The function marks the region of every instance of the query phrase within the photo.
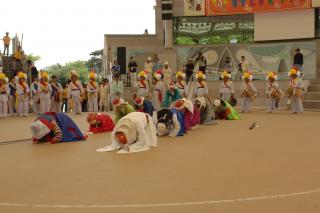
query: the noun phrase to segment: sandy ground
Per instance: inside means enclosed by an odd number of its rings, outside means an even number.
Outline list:
[[[320,142],[319,138],[320,112],[307,112],[302,115],[293,115],[286,112],[273,114],[257,111],[249,114],[242,114],[242,121],[221,121],[215,126],[202,126],[198,129],[191,131],[184,137],[159,139],[159,146],[147,152],[124,155],[113,153],[96,153],[96,149],[110,143],[110,134],[91,135],[86,142],[55,144],[32,145],[31,143],[23,143],[8,145],[0,145],[0,213],[20,212],[29,213],[110,212],[213,212],[262,213],[279,212],[283,213],[320,212]],[[34,118],[10,118],[0,121],[1,137],[0,142],[30,137],[28,126]],[[72,116],[82,129],[86,129],[85,116]],[[253,121],[262,127],[250,131],[248,128]],[[157,204],[154,206],[129,206],[132,204]],[[174,206],[158,206],[158,204],[174,204]],[[201,203],[186,203],[203,201],[214,201]],[[305,194],[291,194],[298,192],[308,192]],[[21,206],[9,206],[12,204],[24,204]],[[37,203],[41,206],[30,206]]]

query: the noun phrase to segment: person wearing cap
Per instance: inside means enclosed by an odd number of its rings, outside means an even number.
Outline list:
[[[199,54],[197,58],[196,57],[196,62],[198,62],[199,66],[199,71],[200,71],[204,74],[205,74],[207,65],[207,61],[205,57],[202,52],[199,52]]]
[[[83,87],[81,83],[78,79],[78,75],[77,71],[73,70],[72,70],[70,74],[70,77],[71,81],[68,88],[68,98],[69,96],[72,100],[73,113],[77,114],[81,114],[82,110],[81,101],[81,95],[83,91]]]
[[[87,139],[87,136],[83,134],[78,127],[72,120],[72,119],[63,113],[49,112],[40,115],[30,126],[32,134],[33,143],[36,144],[49,142],[52,144],[64,142],[70,142],[83,141]]]
[[[185,128],[185,132],[189,131],[187,130],[195,129],[199,126],[200,122],[200,113],[197,108],[196,109],[191,101],[184,98],[176,101],[173,108],[176,109],[176,110],[184,113],[184,120]]]
[[[16,106],[17,112],[20,117],[26,117],[28,116],[29,108],[29,100],[30,92],[28,84],[26,83],[27,77],[27,75],[26,74],[22,72],[18,72],[16,78],[16,93],[17,91]]]
[[[115,123],[117,123],[120,119],[128,114],[133,112],[135,111],[134,107],[127,102],[120,98],[114,98],[112,102],[114,108],[115,118]]]
[[[267,112],[270,113],[275,110],[277,109],[278,105],[278,100],[279,102],[283,95],[283,93],[280,88],[279,84],[277,81],[278,78],[277,73],[273,72],[269,72],[267,75],[266,79],[268,82],[266,90],[267,106]]]
[[[113,121],[111,117],[109,115],[102,113],[89,113],[87,117],[87,121],[89,125],[89,132],[91,132],[94,134],[109,132],[113,130],[115,126]]]
[[[42,114],[50,111],[51,101],[50,99],[52,91],[52,87],[51,89],[49,82],[48,84],[49,77],[48,73],[44,71],[40,71],[40,81],[38,89],[40,101],[40,108],[39,112]]]
[[[292,68],[288,74],[290,78],[289,86],[288,87],[287,93],[290,100],[292,113],[296,114],[297,113],[303,113],[303,108],[302,99],[304,88],[304,86],[302,81],[300,78],[301,74],[300,71],[294,68]]]
[[[176,137],[177,136],[184,136],[185,132],[184,117],[184,113],[173,108],[171,109],[162,109],[157,112],[157,119],[156,123],[157,135],[161,137],[164,136]]]
[[[11,41],[11,39],[9,35],[9,32],[6,32],[5,36],[3,38],[4,50],[3,54],[9,56],[9,48]]]
[[[139,97],[135,99],[135,108],[137,112],[143,112],[149,114],[151,116],[153,116],[153,112],[155,111],[153,106],[151,102],[152,101],[147,100],[143,97]]]
[[[145,72],[147,71],[141,71],[140,73],[139,71],[138,77],[138,81],[136,86],[138,87],[138,96],[143,97],[148,97],[149,95],[149,88],[148,75],[150,75]]]
[[[51,107],[50,111],[53,112],[61,112],[62,108],[62,90],[63,90],[61,85],[58,81],[58,80],[57,76],[53,75],[51,78],[51,84],[50,82],[51,92]]]
[[[148,57],[146,63],[144,65],[144,71],[146,71],[147,75],[146,80],[147,78],[149,84],[150,82],[151,84],[152,80],[153,67],[152,58],[150,57]],[[149,86],[151,86],[150,84]]]
[[[180,93],[181,98],[182,97],[186,97],[188,92],[187,87],[187,85],[185,79],[185,73],[181,72],[183,71],[179,71],[176,73],[177,83],[176,81],[176,86],[178,89]]]
[[[192,81],[192,77],[194,72],[194,64],[192,58],[190,58],[185,66],[186,80],[188,84],[190,80],[191,81]]]
[[[163,98],[164,87],[162,79],[162,74],[161,70],[157,70],[154,74],[154,78],[153,85],[154,88],[153,93],[153,104],[155,111],[159,110],[162,106]]]
[[[111,96],[112,99],[116,98],[120,98],[122,97],[124,88],[123,83],[120,78],[120,74],[115,74],[110,88]]]
[[[98,102],[99,86],[96,80],[97,78],[97,74],[93,71],[95,70],[91,70],[88,75],[89,81],[87,85],[88,99],[88,111],[91,112],[98,112]]]
[[[109,106],[110,102],[109,91],[110,90],[109,85],[109,80],[107,79],[103,79],[102,82],[101,86],[100,84],[99,94],[100,98],[99,103],[100,110],[101,112],[105,111],[109,111]]]
[[[293,66],[297,68],[296,69],[300,72],[300,75],[302,71],[303,73],[303,67],[302,67],[304,63],[304,59],[303,61],[304,57],[302,53],[301,53],[299,48],[298,47],[295,51],[294,59],[294,63]]]
[[[175,82],[171,82],[170,84],[169,82],[169,89],[166,91],[163,103],[163,107],[166,108],[170,108],[172,104],[176,102],[178,100],[182,98],[179,91],[176,87],[174,83]]]
[[[10,93],[10,89],[8,85],[7,84],[8,79],[4,73],[0,73],[0,119],[3,119],[7,117],[8,109],[8,97]]]
[[[15,77],[11,77],[10,79],[9,86],[8,84],[10,93],[9,94],[8,101],[9,115],[13,115],[14,114],[16,110],[15,106],[16,100],[16,90]]]
[[[148,150],[152,147],[157,147],[157,140],[156,129],[153,121],[151,116],[147,114],[139,112],[132,112],[119,120],[111,134],[111,140],[112,144],[102,148],[96,150],[99,152],[103,152],[118,151],[117,153],[122,153],[120,154],[139,152]]]
[[[162,69],[163,79],[164,85],[166,90],[170,89],[169,88],[169,84],[173,81],[171,79],[172,75],[172,71],[170,67],[169,68],[169,63],[167,60],[164,64],[164,68]]]
[[[249,112],[251,107],[251,103],[253,100],[258,94],[258,92],[254,85],[252,81],[253,79],[253,77],[251,73],[249,72],[245,72],[242,77],[243,81],[242,85],[241,86],[241,97],[242,99],[241,112]]]
[[[234,93],[234,88],[233,84],[231,80],[231,74],[230,74],[226,71],[224,71],[221,76],[222,81],[220,85],[220,98],[225,101],[228,102],[230,102],[231,99],[233,99]]]
[[[130,58],[130,62],[129,62],[128,66],[130,78],[131,87],[132,86],[136,83],[137,79],[137,64],[134,57],[132,55]]]
[[[216,99],[214,101],[215,117],[216,119],[225,120],[240,120],[240,116],[236,110],[227,102],[222,100],[223,99]]]

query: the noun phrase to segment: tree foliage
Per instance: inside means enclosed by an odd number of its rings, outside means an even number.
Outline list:
[[[70,78],[70,74],[71,70],[75,70],[78,72],[79,78],[82,83],[86,83],[88,80],[88,70],[87,61],[75,61],[73,62],[69,62],[64,65],[59,64],[59,63],[45,68],[46,72],[47,70],[50,75],[56,75],[61,83],[61,84],[65,84]]]
[[[31,60],[29,61],[35,62],[41,59],[41,57],[37,55],[33,55],[32,53],[26,55],[26,60]]]

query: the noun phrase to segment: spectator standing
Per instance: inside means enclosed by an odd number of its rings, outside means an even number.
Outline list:
[[[81,106],[82,104],[82,112],[88,112],[88,95],[87,84],[83,84],[82,86],[83,88],[81,97],[82,101]]]
[[[3,54],[9,56],[9,48],[11,41],[11,39],[9,35],[9,32],[6,32],[5,36],[3,38],[4,50]]]
[[[62,98],[62,87],[58,80],[57,76],[53,75],[51,78],[51,85],[50,83],[51,89],[51,112],[56,112],[60,113],[61,112]]]
[[[66,84],[64,84],[62,88],[62,102],[61,111],[66,113],[69,112],[68,105],[68,85]]]
[[[111,84],[111,90],[112,100],[116,98],[121,98],[123,96],[123,92],[124,88],[123,83],[120,78],[120,75],[118,74],[116,75],[114,75],[114,79]]]
[[[117,60],[114,60],[114,66],[113,64],[112,69],[114,76],[116,74],[120,74],[120,65],[119,65]]]
[[[128,65],[130,78],[130,83],[132,87],[137,81],[137,64],[134,57],[132,55],[130,58],[130,61]]]
[[[100,88],[99,93],[100,97],[99,104],[100,110],[101,112],[105,111],[109,111],[109,106],[110,102],[109,93],[110,90],[109,83],[108,79],[103,79]]]
[[[16,96],[16,92],[15,77],[11,77],[10,79],[9,86],[9,92],[10,90],[8,103],[9,111],[9,115],[13,115],[14,114],[16,110],[15,111]]]
[[[185,66],[186,78],[187,83],[189,83],[189,81],[192,81],[192,78],[194,70],[194,64],[192,58],[190,58]]]
[[[200,71],[204,74],[206,73],[207,61],[205,57],[204,57],[202,52],[199,52],[199,54],[196,60],[197,63],[198,61],[199,65],[199,71]]]
[[[301,74],[303,70],[303,67],[302,67],[304,63],[303,58],[304,60],[304,57],[302,53],[301,53],[299,48],[298,47],[295,51],[294,60],[294,67],[296,67]],[[302,75],[303,77],[303,74]]]

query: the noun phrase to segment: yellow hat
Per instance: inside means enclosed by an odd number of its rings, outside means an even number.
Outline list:
[[[288,74],[289,78],[291,75],[297,75],[297,77],[300,77],[300,73],[301,75],[300,71],[295,68],[294,68],[290,69],[290,70]]]
[[[40,71],[40,79],[45,78],[47,81],[49,78],[49,76],[47,72],[45,71]]]
[[[4,73],[0,73],[0,80],[6,80],[6,77]]]
[[[24,79],[22,78],[27,79],[27,74],[21,71],[19,73],[18,71],[17,77],[20,79]]]
[[[242,77],[243,81],[245,79],[247,79],[251,81],[253,78],[252,74],[248,72],[245,72]]]
[[[183,71],[178,71],[176,74],[177,79],[179,77],[185,78],[185,73],[181,72]]]
[[[140,71],[138,75],[138,77],[142,77],[147,78],[147,73],[144,71]]]
[[[94,71],[90,71],[88,75],[88,78],[91,79],[97,79],[97,75]]]
[[[226,71],[224,71],[221,76],[222,80],[223,78],[227,78],[231,79],[231,74]]]
[[[196,75],[196,79],[203,78],[201,79],[206,79],[205,73],[204,75],[200,70]]]
[[[275,72],[269,72],[267,75],[266,80],[269,80],[271,78],[275,80],[279,79],[278,78],[277,73]]]

